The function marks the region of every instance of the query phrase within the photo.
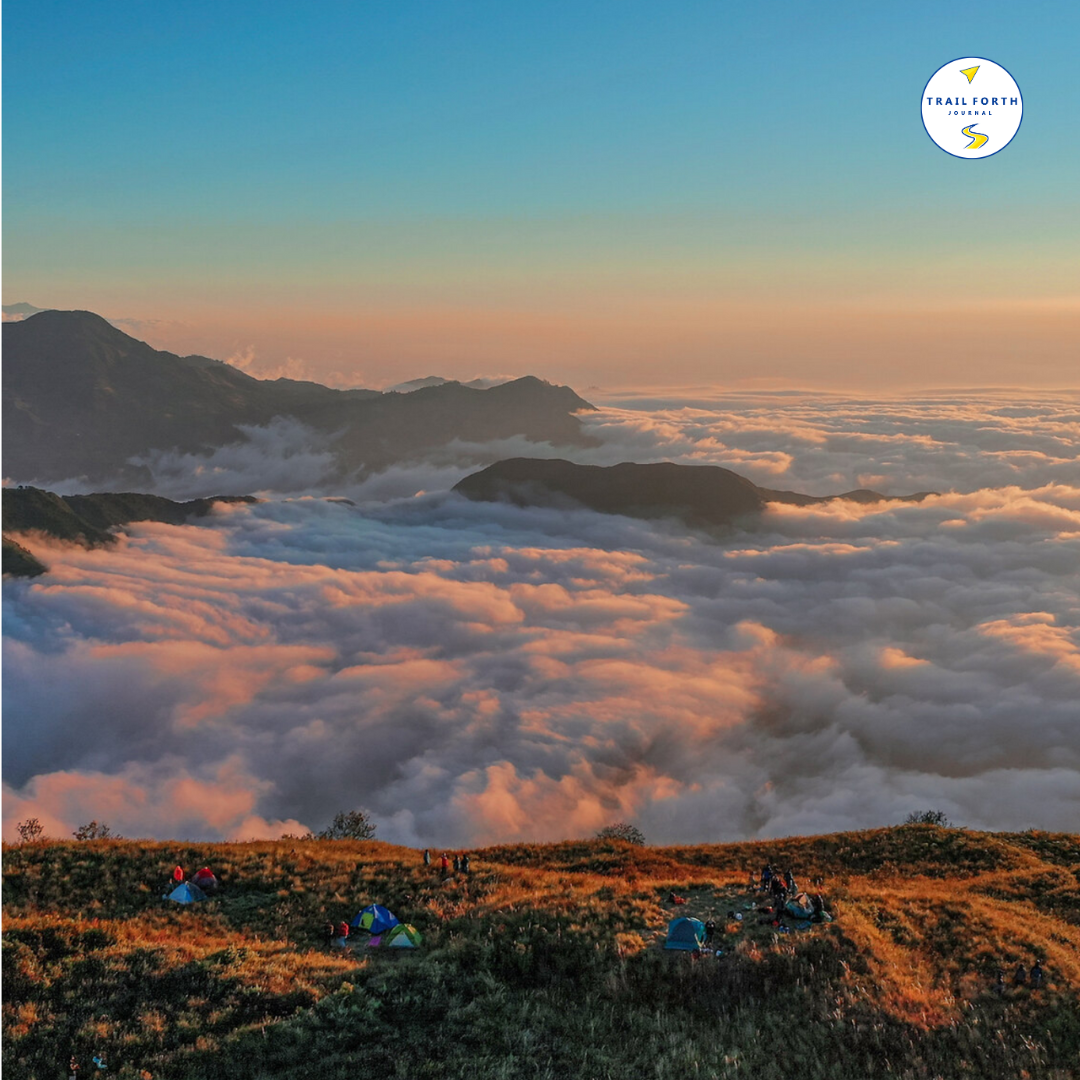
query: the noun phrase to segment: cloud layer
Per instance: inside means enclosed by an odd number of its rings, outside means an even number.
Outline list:
[[[1032,487],[1058,481],[1074,483],[1080,470],[1080,396],[1062,393],[1052,398],[1019,390],[962,395],[937,394],[921,398],[859,398],[792,392],[665,396],[649,391],[597,399],[598,412],[582,414],[582,424],[600,443],[593,449],[562,448],[518,438],[482,443],[455,442],[419,461],[405,461],[374,477],[343,479],[335,467],[332,443],[294,420],[279,420],[265,428],[243,428],[248,442],[201,455],[156,452],[134,462],[151,470],[156,493],[182,499],[234,493],[340,494],[365,503],[448,489],[473,470],[510,456],[568,457],[583,463],[605,465],[626,461],[721,465],[739,472],[761,485],[823,495],[867,486],[891,495],[921,490],[966,491],[1009,485]],[[84,489],[75,484],[63,486],[65,492]]]
[[[309,496],[224,508],[201,526],[138,525],[110,552],[33,544],[53,571],[34,582],[5,582],[5,828],[32,814],[58,835],[94,817],[129,835],[264,836],[324,825],[339,808],[370,807],[385,839],[436,845],[583,835],[614,819],[634,819],[654,843],[764,836],[884,824],[931,806],[970,827],[1074,829],[1080,813],[1080,416],[1076,404],[1000,397],[875,403],[774,395],[742,400],[620,400],[589,421],[605,442],[578,460],[681,460],[726,464],[764,484],[821,493],[864,485],[894,492],[931,488],[945,492],[920,504],[774,506],[758,530],[714,539],[666,525],[573,511],[469,503],[444,491],[474,448],[459,448],[349,492],[366,500],[358,507]],[[318,449],[285,430],[264,442],[268,457],[286,444],[317,492]],[[248,473],[271,466],[251,455]]]

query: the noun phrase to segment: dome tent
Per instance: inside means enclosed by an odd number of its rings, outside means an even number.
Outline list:
[[[805,920],[812,918],[814,911],[813,904],[809,896],[805,893],[800,893],[786,902],[785,907],[786,913],[796,918]]]
[[[219,882],[216,877],[208,867],[204,867],[194,874],[192,880],[193,884],[199,888],[208,896],[212,895],[217,891]]]
[[[399,920],[387,908],[375,904],[367,907],[357,914],[350,924],[353,928],[362,929],[374,935],[379,935],[399,924]]]
[[[184,882],[179,885],[169,894],[165,898],[172,901],[183,904],[205,900],[208,898],[199,887],[189,882]]]
[[[416,948],[422,943],[421,935],[412,925],[399,923],[383,935],[383,945],[392,948]]]
[[[689,917],[681,917],[669,922],[668,933],[664,948],[676,950],[691,950],[703,948],[705,939],[705,926],[700,920]]]

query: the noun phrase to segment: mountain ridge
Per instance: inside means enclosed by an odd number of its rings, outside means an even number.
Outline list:
[[[152,488],[154,478],[148,467],[132,464],[154,452],[201,454],[248,440],[241,427],[264,426],[279,416],[297,420],[330,444],[340,476],[366,475],[454,441],[481,442],[518,436],[555,445],[590,445],[576,414],[594,407],[571,390],[529,376],[483,390],[452,382],[400,394],[361,389],[339,390],[317,383],[285,379],[259,380],[220,360],[162,352],[129,336],[95,313],[45,310],[20,321],[4,323],[3,409],[5,475],[16,480],[51,482],[82,478],[87,482]]]
[[[222,496],[178,502],[153,494],[112,492],[62,496],[33,486],[4,487],[2,494],[3,573],[18,577],[37,576],[48,569],[29,549],[9,535],[40,534],[51,538],[91,547],[111,545],[117,540],[111,529],[138,521],[155,521],[181,525],[194,517],[204,517],[210,513],[216,503],[256,503],[254,496]]]
[[[563,459],[515,458],[497,462],[462,479],[453,490],[475,501],[508,501],[520,506],[543,505],[578,505],[601,512],[650,519],[674,516],[694,527],[726,526],[762,512],[770,502],[804,506],[840,499],[869,503],[891,499],[916,502],[935,493],[923,492],[902,496],[890,496],[865,488],[830,496],[813,496],[790,491],[762,488],[739,474],[719,466],[624,462],[613,466],[580,465]]]

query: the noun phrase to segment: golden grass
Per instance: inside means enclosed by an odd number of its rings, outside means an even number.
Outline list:
[[[105,1047],[119,1076],[209,1077],[230,1061],[238,1076],[301,1076],[309,1054],[318,1057],[320,1080],[349,1076],[633,1076],[647,1061],[651,1076],[771,1077],[770,1046],[780,1040],[789,1053],[787,1076],[1016,1076],[1064,1078],[1072,1052],[1080,1062],[1080,841],[1070,834],[991,835],[924,826],[751,844],[641,849],[615,841],[503,846],[472,853],[473,874],[445,880],[413,850],[377,842],[267,842],[213,845],[111,841],[36,844],[4,848],[4,1063],[17,1076],[52,1077],[56,1045],[84,1054]],[[804,885],[820,874],[837,921],[785,936],[760,923],[744,881],[766,861],[793,870]],[[425,935],[420,954],[330,953],[320,930],[372,901],[385,903]],[[660,951],[668,920],[682,914],[716,918],[723,961]],[[160,899],[176,862],[190,869],[211,864],[223,882],[220,895],[207,903],[182,910]],[[1039,958],[1048,972],[1043,987],[992,990],[995,971]],[[405,1011],[419,1041],[400,1043],[393,1018]],[[446,1060],[428,1054],[450,1032],[455,1040]],[[569,1051],[583,1042],[595,1046],[586,1068]],[[689,901],[678,909],[666,901],[673,890]]]

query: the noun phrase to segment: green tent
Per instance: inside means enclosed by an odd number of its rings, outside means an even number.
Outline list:
[[[688,917],[681,917],[672,921],[669,925],[665,949],[688,950],[700,949],[704,946],[705,936],[705,926],[700,920]]]
[[[421,943],[421,935],[412,925],[399,923],[383,935],[382,945],[393,948],[417,948]]]

